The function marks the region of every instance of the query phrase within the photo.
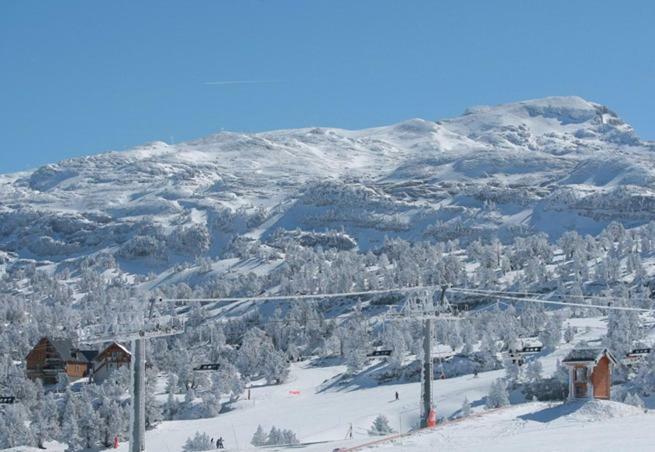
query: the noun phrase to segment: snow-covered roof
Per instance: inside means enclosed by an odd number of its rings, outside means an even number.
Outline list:
[[[123,345],[117,342],[113,342],[113,344],[114,344],[120,348],[120,349],[126,353],[126,354],[131,355],[131,352]]]
[[[520,339],[520,342],[523,347],[543,347],[543,343],[537,338],[523,338],[525,339]]]
[[[46,338],[59,355],[63,361],[91,362],[94,359],[98,352],[95,350],[81,350],[75,347],[74,346],[72,340],[68,338]]]
[[[101,352],[99,352],[95,358],[95,361],[100,362],[104,360],[109,353],[109,351],[112,347],[116,347],[122,351],[128,356],[132,355],[130,351],[123,345],[117,342],[111,342],[107,347],[103,348]]]
[[[615,365],[618,361],[607,348],[598,348],[582,347],[580,348],[575,348],[569,352],[562,362],[565,363],[591,362],[597,363],[603,356],[607,356]]]

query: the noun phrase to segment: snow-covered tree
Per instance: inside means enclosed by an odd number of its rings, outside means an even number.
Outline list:
[[[258,425],[257,429],[253,435],[252,439],[251,440],[251,444],[256,447],[264,446],[267,442],[267,436],[261,425]]]
[[[163,413],[167,420],[174,420],[179,408],[177,400],[176,401],[175,395],[172,388],[168,390],[167,398],[166,402],[164,406]]]
[[[509,405],[509,395],[507,391],[507,387],[505,381],[501,379],[497,379],[492,383],[488,394],[486,398],[486,408],[497,408]]]
[[[127,430],[129,417],[126,409],[121,407],[117,401],[108,399],[104,399],[100,408],[99,413],[101,421],[98,427],[100,430],[100,440],[105,447],[108,447],[112,445],[114,438],[118,437],[119,439]]]
[[[643,409],[645,406],[645,404],[643,400],[638,394],[634,393],[630,393],[624,398],[624,403]]]
[[[210,378],[212,390],[217,396],[224,395],[228,395],[231,401],[236,401],[242,393],[244,389],[244,383],[242,379],[239,375],[236,367],[226,360],[221,360],[219,363],[219,370],[212,373]]]
[[[470,416],[471,412],[471,405],[467,397],[466,396],[462,404],[462,406],[460,411],[462,417],[466,417]]]
[[[542,379],[543,367],[541,363],[538,359],[534,359],[536,360],[530,361],[526,369],[526,377],[530,382],[534,382]]]
[[[393,431],[389,424],[388,419],[384,415],[380,414],[374,420],[370,429],[369,430],[369,434],[374,435],[386,435],[392,433]]]
[[[58,417],[59,415],[56,401],[54,395],[51,393],[42,398],[36,405],[33,411],[30,426],[36,442],[37,446],[41,448],[44,447],[44,443],[49,440],[57,438],[59,431]]]
[[[370,346],[370,342],[366,328],[366,324],[362,319],[360,314],[356,314],[355,318],[349,319],[339,330],[339,335],[341,339],[342,349],[346,364],[350,373],[358,371],[363,367],[366,360],[367,351]]]
[[[278,445],[283,444],[282,435],[281,430],[274,426],[272,426],[267,436],[267,440],[266,445]]]
[[[269,384],[276,383],[281,383],[285,381],[289,373],[289,364],[285,356],[282,352],[275,350],[271,350],[265,357],[261,370],[261,374]]]
[[[554,351],[560,343],[561,339],[562,319],[557,315],[551,315],[545,325],[544,329],[539,333],[539,340],[542,342],[544,350],[549,351]]]
[[[244,334],[238,356],[237,361],[237,365],[242,375],[247,377],[260,376],[266,378],[269,383],[278,382],[282,382],[288,374],[288,364],[283,354],[275,349],[271,338],[263,331],[257,328],[251,328]]]
[[[297,438],[296,434],[292,431],[288,429],[283,429],[280,434],[282,443],[280,444],[285,445],[295,445],[299,444],[299,440]]]
[[[34,444],[33,432],[28,427],[28,414],[26,409],[20,404],[4,406],[4,412],[0,418],[0,447],[5,448],[9,448],[19,446],[29,446]]]
[[[155,396],[155,389],[156,375],[152,370],[148,370],[146,374],[145,415],[145,425],[147,429],[152,429],[163,419],[162,410],[160,405]]]
[[[61,428],[61,439],[67,446],[66,452],[76,452],[84,450],[86,447],[86,443],[85,439],[82,435],[79,424],[80,419],[79,404],[76,397],[69,388],[65,395],[65,400],[63,410]]]
[[[566,343],[571,343],[575,338],[576,331],[575,328],[570,325],[568,325],[564,333],[564,339]]]
[[[505,368],[507,381],[513,384],[520,378],[521,369],[519,365],[510,359],[504,359],[504,366]]]
[[[634,311],[616,310],[610,310],[608,313],[608,328],[605,340],[606,345],[618,356],[623,356],[631,350],[635,342],[640,339],[640,322],[638,313]],[[629,297],[626,290],[619,290],[616,295],[618,295],[613,304],[617,306],[630,306],[625,300]]]
[[[183,451],[188,452],[198,452],[203,451],[214,450],[215,446],[212,442],[210,437],[206,433],[196,432],[194,436],[187,439],[183,447]]]
[[[100,439],[100,435],[99,428],[101,423],[101,419],[92,402],[91,397],[88,391],[82,391],[78,406],[79,412],[79,418],[78,422],[80,434],[85,448],[89,449],[95,447]]]

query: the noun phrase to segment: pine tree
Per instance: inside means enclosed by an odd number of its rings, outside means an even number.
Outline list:
[[[570,325],[568,325],[565,331],[564,335],[564,339],[566,343],[571,343],[575,338],[575,329]]]
[[[269,445],[278,445],[282,444],[282,439],[281,432],[277,427],[273,426],[272,425],[271,429],[268,434],[266,444]]]
[[[629,393],[624,400],[624,403],[643,409],[645,405],[644,401],[640,398],[638,394],[634,393]]]
[[[491,386],[488,394],[486,398],[486,408],[497,408],[509,405],[509,394],[508,394],[505,382],[501,379],[498,379],[493,382]]]
[[[357,311],[352,319],[346,322],[339,330],[339,334],[341,338],[343,354],[349,372],[354,373],[360,370],[364,366],[366,359],[366,355],[369,345],[369,341],[368,334],[366,330],[366,324],[360,312]]]
[[[296,434],[292,431],[288,429],[285,429],[281,431],[281,437],[282,445],[295,445],[299,444],[299,440],[297,439]]]
[[[75,452],[82,451],[85,447],[85,441],[81,434],[79,424],[79,415],[78,402],[75,395],[71,392],[69,387],[65,396],[65,402],[62,415],[61,440],[68,445],[66,452]]]
[[[105,399],[99,412],[101,419],[101,441],[105,447],[110,447],[112,444],[115,437],[119,437],[120,438],[127,428],[127,414],[116,401]]]
[[[607,335],[605,339],[606,345],[618,356],[623,356],[630,351],[636,341],[640,339],[639,335],[640,331],[640,320],[638,314],[633,311],[610,310],[608,313],[608,324]],[[629,306],[629,302],[623,300],[628,298],[629,294],[623,287],[615,292],[616,297],[616,305],[621,306]]]
[[[237,368],[229,362],[225,360],[220,360],[219,363],[220,366],[218,372],[212,372],[210,377],[212,390],[217,397],[219,397],[224,394],[227,394],[232,402],[236,401],[242,393],[244,389],[244,382],[238,372]]]
[[[154,428],[163,418],[161,407],[155,396],[155,388],[156,376],[152,373],[146,373],[146,385],[145,389],[146,394],[145,401],[145,426],[148,430]]]
[[[33,433],[37,446],[42,448],[47,440],[56,438],[59,432],[57,403],[52,393],[42,398],[33,411],[30,427]]]
[[[267,436],[263,429],[261,425],[258,425],[257,429],[253,435],[252,439],[251,440],[251,444],[256,447],[264,446],[267,442]]]
[[[201,394],[202,403],[201,407],[205,417],[214,417],[218,416],[221,410],[222,406],[219,396],[218,398],[214,393],[208,391]]]
[[[19,446],[28,446],[34,444],[34,439],[32,433],[27,426],[28,414],[25,408],[19,403],[14,405],[8,405],[4,408],[4,412],[0,417],[0,448],[7,448]]]
[[[261,371],[262,375],[268,384],[277,383],[282,383],[287,377],[289,373],[289,364],[284,354],[275,350],[271,350],[265,354],[264,360]]]
[[[178,410],[178,403],[176,399],[172,388],[168,390],[167,400],[164,409],[164,413],[167,420],[173,420]]]
[[[543,343],[544,350],[549,351],[554,351],[559,344],[561,340],[561,334],[562,322],[558,315],[553,315],[548,319],[544,328],[539,334],[539,340]]]
[[[183,451],[188,452],[195,452],[212,450],[216,447],[212,443],[211,438],[205,433],[196,432],[192,438],[188,438],[183,447]]]
[[[520,375],[521,368],[514,361],[513,363],[511,359],[507,358],[504,363],[506,373],[506,377],[510,383],[515,383],[519,379]]]
[[[89,449],[94,447],[100,438],[99,432],[98,430],[101,423],[99,414],[94,408],[89,395],[87,391],[83,391],[78,408],[79,410],[79,419],[78,423],[81,437],[85,448]]]
[[[369,429],[369,434],[374,435],[385,435],[393,432],[389,424],[388,420],[385,416],[380,414],[374,420],[371,429]]]
[[[526,376],[529,382],[536,382],[542,378],[543,367],[540,361],[535,359],[528,364],[526,371]]]
[[[464,401],[463,401],[461,409],[461,413],[462,417],[466,417],[470,416],[471,412],[471,405],[467,397],[465,397]]]
[[[171,372],[168,376],[167,381],[166,388],[166,392],[175,394],[178,390],[179,378],[176,374]]]

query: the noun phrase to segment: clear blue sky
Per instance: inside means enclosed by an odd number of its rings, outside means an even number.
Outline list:
[[[278,0],[190,1],[65,1],[0,0],[0,172],[18,171],[69,157],[129,147],[152,140],[185,140],[222,130],[252,131],[320,125],[356,128],[387,124],[413,117],[436,119],[456,115],[472,104],[492,104],[551,95],[579,95],[608,105],[635,126],[641,137],[655,140],[655,1],[468,1],[332,0],[282,1]],[[211,83],[207,82],[250,81],[254,83]]]

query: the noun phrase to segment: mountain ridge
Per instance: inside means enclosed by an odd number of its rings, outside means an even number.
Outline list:
[[[30,171],[0,176],[0,248],[22,258],[60,262],[103,250],[127,261],[144,261],[144,272],[150,265],[147,260],[166,255],[172,261],[195,259],[201,255],[220,258],[237,236],[267,242],[279,231],[301,230],[316,233],[343,230],[361,250],[376,249],[388,236],[412,240],[482,240],[543,232],[555,239],[568,229],[595,234],[613,220],[630,227],[645,223],[653,216],[655,171],[652,161],[653,144],[639,139],[630,125],[605,106],[575,96],[546,98],[468,109],[462,116],[436,121],[415,118],[391,125],[358,130],[330,128],[305,128],[252,133],[223,132],[183,143],[152,142],[129,150],[68,159]],[[178,244],[190,233],[208,237],[199,251]]]

